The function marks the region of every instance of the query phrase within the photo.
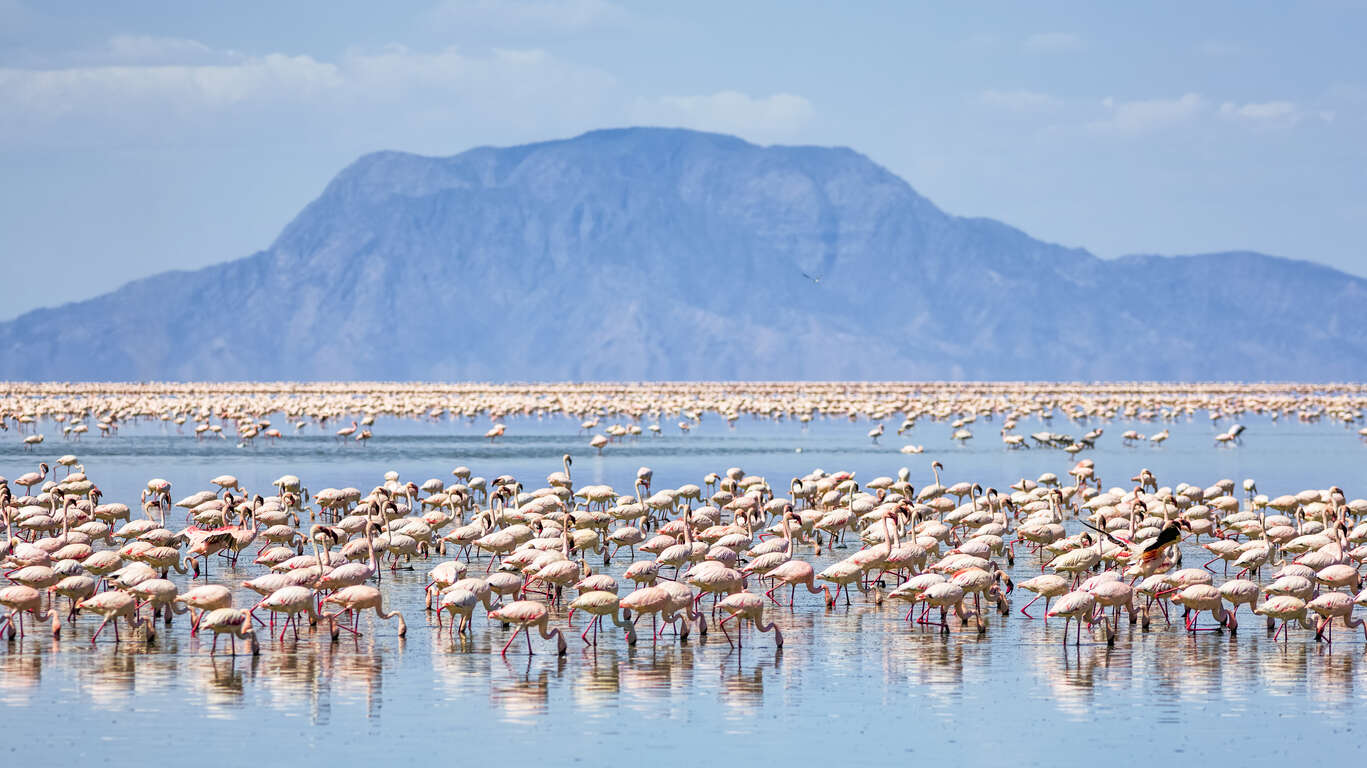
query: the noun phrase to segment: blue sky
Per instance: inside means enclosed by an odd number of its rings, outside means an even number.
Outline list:
[[[1367,94],[1367,2],[944,3],[696,2],[670,4],[599,0],[163,3],[0,0],[0,260],[30,277],[0,310],[1,317],[102,292],[137,276],[238,258],[265,247],[335,173],[363,152],[389,148],[443,156],[482,144],[508,145],[630,124],[678,125],[734,133],[759,143],[846,145],[873,157],[950,213],[998,218],[1035,236],[1111,257],[1133,252],[1188,253],[1247,248],[1367,273],[1360,223],[1367,218]]]

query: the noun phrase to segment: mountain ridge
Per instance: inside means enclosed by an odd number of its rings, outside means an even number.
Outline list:
[[[1350,310],[1367,295],[1367,281],[1319,264],[1244,251],[1172,256],[1137,254],[1105,261],[1083,249],[1042,242],[993,218],[948,215],[891,172],[851,148],[757,146],[735,137],[677,129],[623,128],[509,148],[477,147],[445,158],[382,150],[362,156],[338,173],[265,250],[223,263],[140,278],[94,299],[29,312],[0,326],[1,379],[182,379],[834,379],[1345,379],[1367,375],[1367,323]]]

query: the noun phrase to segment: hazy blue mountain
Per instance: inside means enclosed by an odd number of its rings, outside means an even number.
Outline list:
[[[510,148],[477,148],[446,159],[385,152],[364,156],[339,174],[266,250],[226,264],[140,279],[96,299],[28,313],[0,326],[1,379],[778,379],[782,378],[1335,379],[1367,377],[1367,281],[1319,265],[1249,253],[1101,260],[1086,251],[1043,243],[995,220],[949,216],[892,174],[849,148],[759,147],[733,137],[666,128],[594,131],[572,139]]]

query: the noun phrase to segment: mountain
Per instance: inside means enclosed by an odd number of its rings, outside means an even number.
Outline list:
[[[848,148],[755,146],[733,137],[682,130],[635,128],[592,132],[567,140],[504,148],[481,147],[443,159],[387,151],[364,156],[339,174],[266,250],[236,261],[141,279],[92,300],[27,313],[0,326],[2,379],[144,380],[295,379],[523,380],[596,379],[1358,379],[1367,377],[1367,281],[1315,264],[1244,252],[1175,257],[1136,256],[1113,260],[1043,242],[991,219],[949,216],[887,170]]]

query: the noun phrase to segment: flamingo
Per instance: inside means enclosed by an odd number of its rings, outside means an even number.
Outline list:
[[[407,624],[402,614],[398,611],[386,612],[383,607],[383,597],[379,589],[364,584],[345,587],[334,592],[323,599],[323,604],[331,603],[338,606],[339,610],[324,617],[333,622],[332,638],[335,642],[340,632],[335,618],[343,613],[351,613],[353,617],[352,626],[348,629],[355,635],[360,635],[356,628],[361,610],[373,609],[378,619],[387,620],[393,618],[398,618],[398,635],[403,638],[407,632]]]
[[[726,622],[735,619],[739,626],[740,620],[750,620],[757,630],[762,633],[774,631],[776,648],[781,649],[784,643],[783,636],[776,624],[772,622],[765,624],[763,620],[764,598],[753,593],[742,591],[728,595],[719,602],[717,607],[729,614],[717,622],[730,644],[731,638],[725,627]],[[738,629],[734,647],[740,648],[742,643],[740,630]]]
[[[1291,621],[1295,621],[1307,629],[1314,629],[1318,633],[1322,628],[1317,626],[1307,618],[1307,606],[1305,600],[1289,595],[1277,595],[1267,600],[1254,609],[1254,613],[1265,616],[1273,623],[1278,620],[1282,621],[1282,625],[1273,636],[1274,642],[1279,634],[1285,643],[1289,637],[1287,626]]]
[[[259,655],[260,649],[250,611],[246,609],[237,609],[225,607],[208,611],[201,616],[200,627],[207,628],[213,632],[214,638],[211,648],[211,656],[215,654],[220,634],[228,634],[231,642],[231,654],[236,656],[236,638],[246,638],[249,643],[250,653],[254,656]]]
[[[1352,613],[1355,603],[1353,597],[1341,592],[1327,592],[1309,602],[1305,607],[1320,615],[1321,619],[1316,628],[1316,640],[1323,638],[1332,645],[1332,621],[1336,618],[1341,619],[1345,629],[1364,628],[1364,638],[1367,638],[1367,628],[1362,619],[1353,618]],[[1326,629],[1330,630],[1326,636]]]
[[[117,619],[121,617],[126,619],[132,631],[142,627],[146,630],[146,640],[149,644],[155,641],[155,631],[150,618],[137,617],[137,603],[133,596],[121,590],[112,590],[94,595],[77,603],[77,610],[86,610],[105,617],[91,637],[91,645],[95,644],[99,635],[107,624],[114,620],[115,641],[119,643],[118,624]]]
[[[27,494],[32,495],[32,490],[34,486],[40,486],[46,478],[50,468],[46,462],[39,463],[39,472],[29,472],[19,476],[13,482],[17,485],[23,486]]]
[[[1069,622],[1077,621],[1077,632],[1075,645],[1080,645],[1080,637],[1083,618],[1089,618],[1093,612],[1096,604],[1096,597],[1088,591],[1071,591],[1059,598],[1053,609],[1046,612],[1046,617],[1056,617],[1063,616],[1066,620],[1063,635],[1063,642],[1066,647]]]
[[[222,585],[210,584],[193,588],[175,597],[175,602],[183,604],[187,609],[191,610],[191,636],[197,634],[205,612],[231,607],[233,602],[231,590]]]
[[[8,631],[10,638],[14,637],[16,626],[20,638],[24,637],[23,613],[31,613],[36,621],[50,620],[52,636],[56,637],[60,634],[61,624],[56,611],[50,607],[46,612],[42,610],[42,593],[33,587],[18,584],[0,589],[0,605],[10,610],[2,623]]]
[[[263,607],[273,613],[284,613],[287,618],[283,624],[279,638],[282,642],[287,631],[293,623],[295,639],[298,639],[298,614],[303,613],[307,614],[311,624],[316,623],[318,616],[316,605],[316,593],[313,589],[299,585],[289,585],[276,589],[253,606],[249,611],[252,615],[256,609]]]
[[[1170,599],[1192,612],[1186,622],[1186,628],[1189,632],[1206,631],[1221,631],[1226,625],[1232,630],[1237,629],[1237,621],[1233,613],[1225,611],[1222,593],[1210,584],[1193,584],[1184,588]],[[1202,611],[1209,611],[1219,624],[1211,628],[1197,628],[1197,618]],[[1351,597],[1348,602],[1351,606]]]
[[[626,630],[628,643],[634,645],[637,639],[633,622],[621,618],[621,604],[617,594],[612,592],[596,590],[585,592],[569,604],[568,623],[572,627],[574,612],[581,610],[593,616],[580,638],[588,645],[596,646],[598,631],[604,617],[612,617],[613,624]],[[594,639],[590,641],[587,634],[593,630]]]
[[[1069,590],[1069,581],[1055,574],[1042,574],[1036,577],[1020,582],[1018,586],[1023,589],[1035,593],[1037,596],[1018,610],[1029,619],[1034,617],[1026,611],[1035,602],[1041,598],[1045,598],[1045,623],[1049,614],[1049,603],[1051,599],[1066,594]]]
[[[548,630],[548,611],[546,606],[539,602],[527,600],[518,600],[489,612],[490,618],[512,624],[516,624],[517,628],[502,649],[502,655],[506,657],[508,648],[519,633],[525,633],[529,655],[533,654],[530,636],[530,628],[535,626],[543,639],[555,638],[557,642],[557,655],[565,655],[567,647],[563,634],[558,628]]]

